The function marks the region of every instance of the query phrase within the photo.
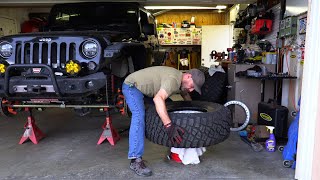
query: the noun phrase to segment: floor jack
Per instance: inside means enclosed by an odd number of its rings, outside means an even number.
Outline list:
[[[103,131],[97,144],[99,145],[105,141],[106,138],[108,140],[110,144],[114,146],[117,141],[120,140],[120,136],[118,132],[116,130],[112,125],[112,122],[109,110],[108,108],[104,108],[104,112],[106,113],[106,120],[102,127]]]
[[[26,110],[29,114],[27,121],[24,127],[25,129],[25,131],[23,135],[20,140],[19,144],[23,144],[26,140],[30,139],[34,144],[38,144],[38,143],[41,139],[45,137],[44,133],[36,126],[34,118],[32,115],[32,109],[30,108],[25,108],[25,112]]]

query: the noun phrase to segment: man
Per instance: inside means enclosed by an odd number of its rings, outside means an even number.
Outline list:
[[[147,168],[142,160],[142,156],[144,152],[145,124],[145,115],[144,96],[153,97],[153,99],[157,112],[163,123],[170,140],[177,143],[181,143],[184,130],[172,123],[168,115],[165,104],[165,100],[174,93],[181,91],[184,98],[186,98],[188,93],[184,92],[191,92],[194,90],[201,94],[201,88],[204,83],[205,79],[204,73],[197,69],[192,69],[185,73],[183,73],[176,69],[171,67],[159,66],[151,67],[140,70],[129,75],[124,81],[122,89],[127,103],[132,114],[132,116],[129,134],[129,146],[128,159],[131,159],[130,168],[139,175],[144,176],[151,176],[152,172],[149,168]]]

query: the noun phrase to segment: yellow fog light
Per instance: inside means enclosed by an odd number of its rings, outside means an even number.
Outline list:
[[[81,67],[78,63],[73,61],[74,60],[71,60],[67,62],[66,65],[66,72],[69,74],[74,75],[80,72],[81,68]]]
[[[6,72],[6,65],[1,63],[0,66],[0,73],[3,74]]]

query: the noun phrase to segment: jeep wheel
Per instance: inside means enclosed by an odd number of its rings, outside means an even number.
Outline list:
[[[168,147],[187,148],[193,148],[204,147],[216,144],[222,142],[229,137],[231,125],[231,113],[229,109],[219,104],[214,103],[210,102],[198,101],[177,101],[168,103],[167,102],[167,107],[168,113],[172,122],[181,127],[185,130],[182,142],[179,144],[169,141],[161,120],[156,111],[155,106],[150,106],[146,111],[146,137],[151,141],[157,144],[163,145]]]

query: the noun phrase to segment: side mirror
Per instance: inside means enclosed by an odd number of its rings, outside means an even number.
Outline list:
[[[145,35],[155,35],[156,33],[155,32],[155,28],[154,24],[146,24],[142,26],[142,30]]]

